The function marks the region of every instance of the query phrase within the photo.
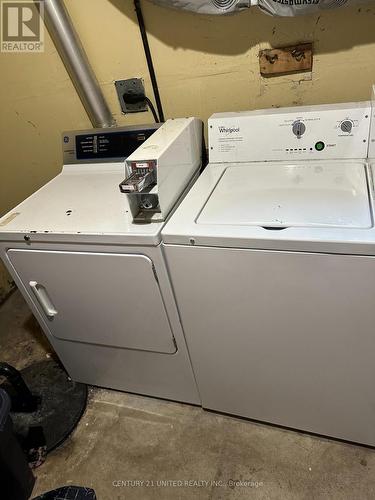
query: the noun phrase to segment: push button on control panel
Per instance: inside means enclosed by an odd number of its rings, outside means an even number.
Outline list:
[[[317,141],[315,145],[315,149],[318,151],[323,151],[325,147],[325,143],[322,141]]]

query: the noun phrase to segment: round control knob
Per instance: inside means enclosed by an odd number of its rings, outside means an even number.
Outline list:
[[[349,120],[344,120],[340,125],[341,131],[345,133],[351,133],[353,127],[353,123]]]
[[[305,133],[306,129],[306,127],[304,123],[300,121],[297,121],[293,123],[292,130],[295,136],[296,134],[297,138],[299,138]]]

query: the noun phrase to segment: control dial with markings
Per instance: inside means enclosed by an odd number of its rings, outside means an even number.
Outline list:
[[[305,133],[306,129],[306,127],[304,123],[298,120],[294,122],[292,128],[293,134],[297,136],[297,138],[299,138]]]
[[[340,127],[340,128],[342,132],[350,134],[352,130],[353,126],[353,122],[350,120],[345,120],[341,122]]]

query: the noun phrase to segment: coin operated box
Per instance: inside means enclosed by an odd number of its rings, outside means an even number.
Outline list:
[[[201,165],[202,151],[202,135],[203,125],[201,121],[195,118],[169,119],[125,161],[125,179],[120,185],[120,191],[126,195],[133,222],[143,223],[164,221],[177,201],[193,180]]]

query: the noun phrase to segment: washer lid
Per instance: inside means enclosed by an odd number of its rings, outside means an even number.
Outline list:
[[[361,163],[330,163],[322,162],[311,164],[259,164],[230,166],[226,168],[196,220],[197,224],[224,225],[246,225],[268,227],[331,227],[368,228],[372,227],[372,219],[365,166]]]

